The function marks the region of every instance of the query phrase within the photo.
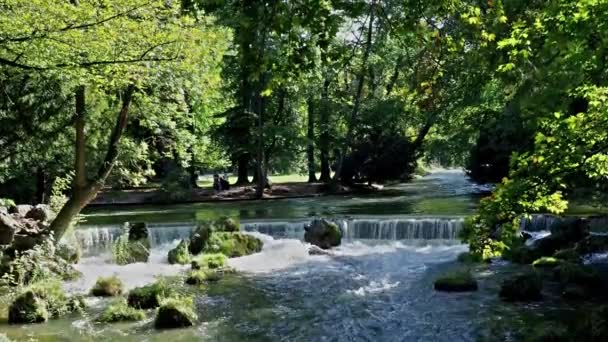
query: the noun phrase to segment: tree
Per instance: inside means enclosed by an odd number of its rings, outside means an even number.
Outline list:
[[[221,29],[215,29],[207,23],[207,19],[195,13],[184,15],[179,6],[163,1],[108,1],[102,6],[92,1],[80,1],[75,4],[50,4],[44,1],[29,2],[13,1],[3,3],[2,9],[5,14],[0,20],[1,41],[0,67],[38,73],[47,77],[55,76],[61,78],[63,87],[73,93],[73,124],[75,129],[74,156],[75,177],[72,195],[52,223],[50,229],[58,241],[81,209],[97,195],[114,167],[121,149],[121,139],[127,126],[132,105],[137,98],[145,99],[146,91],[154,84],[161,81],[166,72],[201,75],[197,62],[202,62],[202,66],[218,64],[217,56],[222,54],[225,44],[222,40],[225,36]],[[98,118],[114,121],[113,127],[107,136],[108,140],[103,159],[94,168],[87,152],[87,125],[91,123],[91,106],[87,99],[90,94],[105,95],[115,114]],[[111,111],[102,111],[107,115]]]

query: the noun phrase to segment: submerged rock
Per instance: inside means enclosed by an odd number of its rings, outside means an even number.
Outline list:
[[[308,254],[311,255],[324,255],[333,256],[333,254],[331,251],[325,250],[317,246],[313,245],[311,245],[308,249]]]
[[[191,259],[190,253],[188,247],[188,242],[185,240],[181,240],[179,244],[173,249],[168,252],[168,262],[171,264],[179,264],[184,265],[190,263]]]
[[[435,280],[434,284],[434,288],[436,291],[453,292],[463,292],[474,291],[478,290],[478,286],[477,282],[473,277],[469,270],[460,270],[455,272],[454,272],[441,276]]]
[[[506,280],[502,283],[499,295],[504,301],[534,301],[542,299],[542,279],[536,272],[530,271]]]
[[[198,317],[192,308],[192,299],[186,298],[173,298],[167,300],[162,303],[158,310],[154,325],[158,329],[166,329],[186,327],[193,326],[198,318]]]
[[[324,219],[315,219],[310,224],[305,227],[305,231],[304,240],[323,249],[327,249],[338,246],[341,244],[342,233],[337,224]]]

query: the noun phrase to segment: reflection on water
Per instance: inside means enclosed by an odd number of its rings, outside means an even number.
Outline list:
[[[441,170],[408,183],[390,186],[375,194],[367,195],[355,195],[275,200],[188,204],[182,205],[148,206],[131,206],[109,207],[89,209],[85,213],[87,224],[112,224],[138,220],[150,222],[185,222],[203,220],[224,215],[239,218],[243,220],[278,219],[298,219],[315,216],[334,217],[365,215],[464,215],[472,212],[481,196],[490,189],[486,186],[479,186],[469,181],[462,170]]]

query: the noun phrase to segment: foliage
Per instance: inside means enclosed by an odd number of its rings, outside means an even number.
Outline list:
[[[227,263],[227,258],[225,254],[219,253],[213,254],[204,254],[198,257],[192,261],[192,269],[216,269],[224,267]]]
[[[188,273],[186,277],[185,283],[189,285],[200,285],[221,279],[221,275],[218,270],[210,269],[194,269]]]
[[[1,281],[4,284],[15,286],[24,286],[30,284],[57,279],[66,281],[78,278],[82,275],[63,259],[55,254],[56,250],[52,238],[48,238],[33,248],[23,252],[18,252],[12,259],[5,255],[0,266]]]
[[[109,277],[99,277],[90,292],[92,296],[109,297],[113,297],[121,295],[123,291],[123,284],[121,280],[116,276],[111,276]]]
[[[23,290],[21,294],[15,299],[9,308],[9,323],[35,323],[44,322],[51,318],[56,318],[74,312],[81,311],[84,307],[82,300],[76,297],[68,297],[63,290],[59,281],[47,280],[46,281],[33,284]]]
[[[171,264],[179,264],[184,265],[190,263],[191,258],[188,247],[188,241],[182,239],[179,244],[173,249],[168,252],[168,262]]]
[[[0,198],[0,206],[8,208],[16,206],[16,204],[12,199],[8,198]]]
[[[140,321],[146,318],[146,315],[144,311],[139,309],[136,309],[127,305],[126,301],[121,300],[108,306],[100,315],[97,319],[98,322],[106,323],[125,322]]]
[[[240,257],[256,253],[261,251],[263,245],[262,241],[255,237],[244,233],[213,232],[208,240],[204,250],[205,253],[220,253],[228,257]]]

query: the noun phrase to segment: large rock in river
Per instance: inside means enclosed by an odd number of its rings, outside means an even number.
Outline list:
[[[305,227],[305,231],[304,240],[323,249],[327,249],[338,246],[341,244],[342,233],[337,224],[324,219],[315,219],[310,224]]]
[[[49,221],[51,220],[53,215],[51,210],[49,206],[44,204],[39,204],[29,210],[25,216],[25,218],[32,219],[36,221],[44,222]]]
[[[201,222],[193,232],[190,237],[190,240],[188,244],[188,249],[191,254],[196,255],[201,253],[205,247],[213,231],[211,222]]]

